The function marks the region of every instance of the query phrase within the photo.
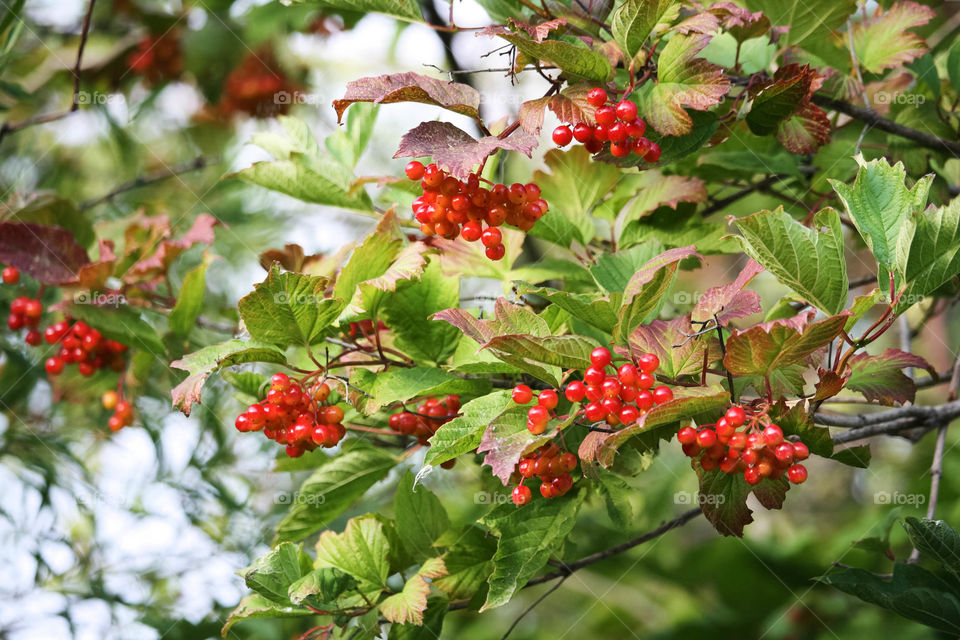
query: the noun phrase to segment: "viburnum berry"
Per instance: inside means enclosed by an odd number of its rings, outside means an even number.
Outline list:
[[[575,125],[572,131],[572,135],[575,140],[582,143],[586,143],[594,139],[593,128],[582,122]]]
[[[621,121],[630,122],[636,119],[638,111],[636,104],[628,100],[621,100],[615,107],[617,116]]]
[[[745,423],[746,415],[742,407],[738,406],[732,406],[725,414],[725,418],[729,424],[735,428],[738,428]]]
[[[689,426],[685,426],[678,431],[677,438],[680,443],[684,445],[695,443],[697,440],[698,435],[696,429]]]
[[[639,357],[637,363],[642,372],[651,374],[660,366],[659,357],[651,353],[647,353]]]
[[[570,127],[566,125],[560,125],[553,131],[552,138],[554,143],[560,147],[563,147],[569,144],[573,138],[573,133]]]
[[[653,389],[653,398],[655,403],[662,404],[671,401],[673,398],[673,392],[669,387],[662,385]]]
[[[487,258],[493,261],[497,261],[503,258],[505,255],[506,250],[504,244],[500,244],[492,246],[485,248],[485,254]]]
[[[20,279],[20,273],[18,269],[11,265],[5,266],[2,271],[2,279],[5,284],[14,285],[18,283]]]
[[[518,404],[527,404],[532,400],[533,396],[532,389],[527,385],[521,384],[514,387],[512,395],[513,401]]]
[[[522,506],[528,504],[532,498],[532,493],[528,486],[518,485],[512,490],[511,497],[513,503],[518,506]]]
[[[423,164],[418,161],[410,161],[405,168],[405,173],[408,179],[413,180],[419,180],[423,178],[425,168]]]
[[[606,103],[608,98],[607,93],[603,88],[596,87],[591,89],[587,93],[587,102],[594,107],[601,107]]]
[[[766,444],[770,446],[775,446],[779,444],[783,441],[783,434],[781,429],[776,424],[771,424],[766,427],[763,432],[763,438]]]
[[[109,410],[115,410],[119,400],[119,395],[116,391],[110,390],[103,393],[101,397],[101,403],[104,409]]]
[[[58,357],[49,357],[45,363],[45,370],[50,375],[59,375],[64,370],[64,363],[62,359]]]
[[[605,127],[609,127],[615,123],[617,119],[616,111],[613,106],[602,106],[597,108],[595,112],[594,117],[598,125]]]
[[[484,246],[490,248],[501,244],[502,240],[502,235],[499,229],[495,227],[490,227],[483,231],[481,237],[481,241]]]
[[[583,400],[586,394],[586,386],[581,381],[572,381],[565,389],[565,397],[571,402],[579,402]]]
[[[546,409],[551,410],[555,408],[558,405],[559,399],[557,392],[553,389],[546,389],[541,391],[538,398],[538,404]]]
[[[806,481],[808,473],[806,468],[800,464],[794,464],[787,470],[787,474],[789,481],[795,484],[801,484]]]
[[[610,364],[611,360],[611,355],[608,349],[602,347],[598,347],[591,352],[590,357],[591,364],[595,367],[601,369],[601,370]]]

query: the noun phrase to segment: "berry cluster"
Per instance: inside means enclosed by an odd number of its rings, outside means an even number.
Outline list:
[[[43,312],[43,306],[40,300],[30,298],[26,296],[19,296],[10,303],[10,313],[7,320],[8,327],[13,331],[18,331],[24,328],[28,329],[25,338],[25,342],[33,347],[42,344],[42,336],[37,329]],[[19,277],[17,272],[17,278],[7,284],[15,284]],[[6,281],[6,268],[4,274],[4,281]]]
[[[368,338],[373,335],[375,330],[378,331],[388,328],[382,321],[378,321],[376,325],[372,319],[366,319],[358,322],[350,322],[346,334],[351,338],[355,340],[359,338]]]
[[[18,269],[12,265],[8,265],[2,269],[2,280],[5,284],[14,285],[18,283],[20,279],[20,273]]]
[[[448,395],[442,402],[436,398],[428,398],[418,407],[416,412],[404,411],[391,415],[388,420],[388,426],[392,430],[405,435],[415,436],[422,445],[428,445],[428,439],[435,434],[439,427],[457,416],[460,408],[460,399],[458,395]]]
[[[500,260],[506,255],[499,227],[506,224],[527,232],[548,211],[548,203],[542,199],[539,187],[535,183],[506,185],[493,183],[489,189],[482,185],[480,176],[472,173],[466,181],[459,180],[433,164],[425,166],[416,160],[406,164],[405,172],[408,179],[421,181],[423,194],[414,200],[412,207],[416,220],[421,223],[421,231],[426,235],[455,239],[458,235],[469,242],[480,240],[489,259]]]
[[[104,393],[101,398],[102,406],[106,409],[114,412],[108,420],[108,426],[110,430],[116,432],[126,426],[130,426],[133,422],[133,408],[130,402],[122,398],[117,391],[110,390]]]
[[[668,402],[673,399],[673,391],[665,385],[655,386],[656,380],[654,373],[659,366],[659,358],[653,354],[643,354],[636,363],[627,362],[617,368],[612,365],[612,356],[608,349],[600,347],[592,352],[590,358],[592,366],[585,370],[582,381],[572,381],[565,387],[564,394],[569,402],[579,403],[586,399],[587,403],[583,410],[586,420],[593,422],[606,421],[609,426],[633,424],[642,415],[658,404]],[[556,390],[549,389],[539,392],[538,403],[529,409],[527,426],[531,433],[540,434],[545,431],[551,417],[551,411],[557,406],[559,398]],[[526,385],[517,385],[513,392],[513,400],[519,404],[528,404],[533,398],[533,391]],[[614,370],[612,375],[607,368]]]
[[[239,111],[254,117],[265,118],[287,113],[291,105],[297,98],[299,92],[297,86],[280,69],[271,53],[266,51],[251,53],[226,77],[218,109],[220,117],[228,117]]]
[[[548,499],[563,496],[573,485],[573,479],[570,472],[577,468],[577,456],[570,452],[562,452],[556,443],[550,442],[536,451],[526,455],[519,461],[517,470],[522,479],[518,485],[512,490],[511,498],[515,505],[520,506],[529,503],[532,497],[530,488],[522,482],[536,476],[541,480],[540,492],[543,497]]]
[[[297,457],[318,447],[335,447],[346,434],[342,422],[345,413],[341,407],[327,402],[332,390],[326,383],[317,383],[309,391],[305,391],[301,384],[283,373],[272,375],[271,384],[265,400],[251,405],[236,418],[235,426],[240,432],[262,431],[265,437],[285,446],[287,455]]]
[[[571,128],[571,124],[562,124],[555,129],[552,136],[554,143],[561,147],[565,147],[574,139],[582,144],[591,153],[597,153],[602,149],[604,142],[610,142],[610,153],[616,157],[626,157],[632,152],[650,163],[659,162],[661,151],[660,146],[645,137],[646,125],[643,119],[639,118],[636,104],[628,100],[621,100],[616,105],[608,104],[608,95],[604,89],[597,87],[590,90],[587,95],[587,102],[596,109],[594,114],[595,126],[580,122]]]
[[[741,473],[748,484],[756,485],[764,478],[777,479],[785,473],[791,483],[802,484],[807,478],[807,469],[799,462],[809,457],[809,448],[803,443],[786,441],[779,426],[765,421],[763,416],[752,416],[748,421],[746,411],[740,406],[733,406],[713,425],[702,425],[699,430],[689,425],[680,429],[677,436],[684,453],[693,460],[699,457],[699,465],[705,472],[718,469],[730,475]],[[745,430],[738,430],[746,424]]]
[[[155,84],[165,81],[174,80],[180,76],[183,70],[184,62],[179,31],[174,29],[160,35],[145,35],[138,44],[136,50],[127,58],[127,64],[131,71],[143,75],[149,83]]]
[[[62,373],[66,364],[76,364],[78,372],[85,377],[93,375],[100,368],[108,368],[117,372],[122,371],[126,365],[125,353],[129,347],[116,341],[104,338],[100,332],[81,321],[73,323],[69,318],[47,326],[43,337],[48,344],[61,343],[57,355],[49,357],[45,363],[46,372],[53,377]]]

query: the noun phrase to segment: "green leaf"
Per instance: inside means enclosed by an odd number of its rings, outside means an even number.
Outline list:
[[[437,260],[431,260],[418,281],[405,283],[397,287],[397,291],[384,293],[381,307],[386,323],[395,334],[397,347],[414,360],[441,363],[447,360],[456,348],[460,335],[455,328],[443,322],[430,321],[430,317],[437,312],[457,306],[459,302],[459,279],[444,275]]]
[[[238,622],[246,620],[272,618],[270,619],[310,616],[315,616],[314,612],[307,609],[285,606],[272,601],[258,594],[252,594],[243,598],[237,606],[229,615],[221,631],[222,637],[226,638],[231,628]]]
[[[382,13],[403,20],[411,22],[423,22],[423,18],[418,5],[414,0],[321,0],[310,2],[316,7],[334,10],[342,10],[361,13]]]
[[[824,347],[840,334],[846,319],[844,315],[832,316],[805,326],[800,324],[812,317],[814,313],[810,312],[800,317],[785,321],[778,321],[757,325],[746,330],[734,330],[727,341],[726,346],[727,353],[723,361],[726,368],[735,376],[756,376],[766,378],[792,364],[804,362],[811,354]]]
[[[336,568],[331,567],[309,570],[302,578],[289,585],[288,596],[290,601],[297,605],[304,604],[313,608],[327,611],[341,608],[338,601],[345,592],[355,589],[357,585],[353,577]]]
[[[925,41],[918,35],[907,30],[922,26],[938,15],[933,9],[914,2],[895,2],[888,10],[873,18],[854,24],[852,28],[852,39],[857,59],[864,69],[872,73],[880,73],[886,69],[902,67],[925,53],[928,48]]]
[[[243,394],[259,400],[261,395],[261,390],[267,381],[266,376],[250,371],[235,371],[225,370],[220,372],[221,377],[238,391]]]
[[[949,51],[946,62],[946,68],[951,87],[956,87],[960,86],[960,40],[954,40]],[[939,85],[939,78],[937,82]]]
[[[171,363],[171,367],[188,371],[190,375],[172,390],[173,405],[189,416],[192,404],[200,402],[202,387],[209,374],[223,367],[252,362],[269,362],[279,364],[286,364],[286,356],[282,350],[271,344],[248,340],[233,339],[201,349]]]
[[[573,335],[539,337],[530,335],[513,335],[496,336],[482,347],[491,350],[501,359],[522,369],[526,369],[529,362],[541,363],[567,369],[585,369],[590,366],[590,352],[601,345],[589,337]],[[547,380],[555,385],[559,385],[559,380]]]
[[[378,111],[377,105],[368,104],[358,104],[348,113],[346,127],[340,129],[326,138],[325,145],[329,152],[341,163],[345,166],[354,169],[360,157],[366,149],[371,138]]]
[[[162,341],[153,327],[144,320],[140,313],[130,307],[125,306],[115,307],[103,307],[90,304],[82,304],[73,302],[64,310],[65,314],[77,320],[81,320],[100,331],[105,337],[129,346],[133,349],[141,349],[157,357],[163,358],[166,351]]]
[[[673,283],[681,260],[699,256],[692,245],[668,250],[650,260],[632,276],[625,289],[622,306],[618,313],[618,322],[613,331],[613,340],[619,344],[627,344],[630,335],[635,328],[655,315],[665,302],[666,295]]]
[[[354,249],[348,261],[342,268],[335,282],[333,295],[349,303],[359,294],[358,287],[360,283],[382,276],[391,265],[399,253],[401,246],[401,240],[379,226],[366,237],[362,244]]]
[[[789,30],[780,36],[779,46],[796,45],[800,46],[829,34],[843,24],[846,20],[857,8],[857,0],[747,0],[746,4],[751,11],[762,11],[774,26],[789,26]]]
[[[169,314],[168,323],[171,330],[179,336],[184,337],[188,335],[201,311],[205,292],[205,276],[209,261],[205,261],[187,273],[182,281],[176,304]]]
[[[955,198],[945,207],[930,209],[919,214],[916,219],[917,226],[910,245],[906,268],[905,280],[906,288],[896,307],[896,312],[901,313],[914,304],[960,274],[960,198]]]
[[[295,545],[291,543],[283,543],[260,558],[240,573],[247,586],[263,596],[283,605],[290,605],[288,593],[291,585],[310,572],[312,568],[312,559],[302,551],[301,545]]]
[[[830,458],[834,453],[834,445],[829,429],[814,424],[803,403],[798,403],[788,411],[781,414],[776,423],[780,426],[785,436],[793,435],[798,436],[814,455]]]
[[[551,64],[571,74],[599,82],[605,82],[612,73],[610,62],[602,54],[592,50],[578,40],[567,41],[559,40],[547,40],[537,42],[517,33],[501,28],[493,33],[512,44],[521,52],[528,57]]]
[[[742,235],[741,242],[745,252],[769,271],[782,283],[828,314],[839,314],[846,306],[849,285],[846,270],[843,233],[839,214],[831,208],[820,210],[814,218],[813,228],[808,228],[778,207],[775,211],[764,211],[735,220]]]
[[[389,546],[383,523],[372,514],[350,519],[344,531],[339,534],[329,530],[323,532],[316,543],[317,555],[315,567],[319,569],[330,567],[338,569],[354,577],[364,590],[386,588],[386,581],[389,574]]]
[[[338,317],[345,303],[339,298],[327,298],[324,293],[329,281],[325,278],[280,271],[278,265],[274,264],[263,282],[254,286],[254,291],[240,300],[238,306],[247,330],[254,339],[283,346],[311,346],[323,339],[326,330]]]
[[[919,519],[912,517],[907,517],[904,522],[904,526],[910,539],[914,546],[923,556],[936,560],[942,567],[956,578],[960,578],[960,534],[943,520]]]
[[[433,596],[426,599],[426,609],[423,615],[422,624],[392,624],[389,631],[388,640],[435,640],[441,637],[443,622],[445,616],[449,608],[449,602],[445,596]]]
[[[510,390],[502,390],[478,398],[464,404],[459,411],[462,415],[442,425],[430,439],[431,447],[427,450],[424,465],[438,465],[461,455],[475,450],[480,443],[483,431],[490,422],[508,408],[512,402]]]
[[[868,468],[871,460],[871,453],[869,445],[860,445],[862,446],[850,447],[836,451],[833,455],[832,459],[843,464],[857,468]]]
[[[633,275],[642,268],[645,264],[663,251],[663,246],[656,240],[627,249],[614,252],[604,252],[597,257],[596,264],[590,268],[590,272],[597,284],[609,292],[623,292],[627,287]],[[596,296],[588,296],[592,299]]]
[[[578,509],[584,498],[586,491],[580,488],[566,496],[549,500],[537,498],[521,509],[512,504],[504,504],[497,507],[481,519],[481,523],[488,527],[499,539],[496,552],[493,558],[493,571],[489,578],[489,592],[480,612],[504,605],[542,568],[553,553],[558,549],[574,526]]]
[[[535,288],[528,285],[521,285],[518,290],[525,295],[531,294],[545,298],[574,317],[587,323],[605,332],[611,332],[618,319],[617,312],[622,302],[622,296],[615,294],[600,297],[596,295],[572,293],[544,287]]]
[[[483,395],[491,390],[490,381],[483,379],[465,379],[437,367],[415,367],[409,368],[395,367],[376,375],[371,386],[365,390],[373,397],[367,401],[363,408],[365,413],[369,414],[384,406],[422,396],[442,396],[450,394],[460,394]]]
[[[765,477],[758,485],[752,486],[747,483],[742,474],[727,474],[720,471],[704,471],[697,465],[697,471],[700,483],[699,489],[701,508],[705,516],[721,535],[742,537],[745,526],[753,521],[752,512],[745,502],[751,491],[766,509],[780,509],[790,485],[784,476],[774,480]]]
[[[420,575],[415,575],[406,581],[401,591],[386,598],[378,605],[379,610],[386,620],[392,623],[402,624],[423,625],[423,613],[427,607],[427,597],[430,592],[430,584]]]
[[[692,33],[688,35],[675,34],[663,48],[658,59],[657,84],[645,83],[638,92],[640,110],[647,122],[661,135],[678,136],[689,134],[693,131],[694,121],[683,107],[704,111],[720,102],[730,89],[729,80],[720,67],[697,56],[710,41],[711,35]]]
[[[790,69],[796,72],[776,78],[774,82],[760,90],[754,98],[745,121],[753,134],[760,136],[775,134],[781,123],[788,119],[808,97],[813,79],[817,77],[817,73],[806,66],[790,65]]]
[[[534,179],[541,189],[541,195],[549,204],[549,211],[533,226],[530,233],[567,248],[575,241],[585,245],[591,241],[596,233],[594,224],[589,214],[591,209],[617,182],[622,173],[614,167],[592,162],[590,154],[580,145],[567,151],[554,149],[547,152],[544,159],[550,172],[535,171]]]
[[[448,551],[444,556],[444,562],[449,574],[434,580],[433,584],[451,599],[469,599],[483,587],[492,569],[492,559],[496,551],[497,545],[496,539],[477,526],[472,525],[464,530],[449,533],[440,543],[452,536]]]
[[[438,555],[433,545],[450,526],[450,521],[444,508],[437,497],[423,486],[414,487],[414,476],[409,471],[402,476],[394,496],[394,515],[397,533],[405,549],[417,562]]]
[[[351,171],[331,158],[306,155],[298,152],[292,152],[289,159],[258,162],[249,167],[236,172],[232,176],[249,183],[282,193],[306,202],[333,206],[355,211],[368,212],[373,211],[372,201],[362,188],[354,191],[352,185],[354,177]]]
[[[674,379],[687,375],[697,375],[702,371],[705,351],[710,350],[709,362],[716,361],[720,356],[719,344],[715,336],[707,335],[691,338],[695,333],[689,314],[670,321],[655,320],[648,324],[637,327],[628,339],[628,349],[617,348],[619,353],[630,352],[634,361],[643,353],[652,353],[658,356],[660,364],[657,372],[669,378]]]
[[[860,569],[848,569],[831,573],[824,578],[824,582],[860,599],[887,609],[905,618],[915,621],[952,636],[960,635],[960,600],[952,586],[929,571],[916,565],[899,563],[894,565],[892,579],[887,579]]]
[[[655,30],[660,31],[665,26],[673,22],[679,15],[680,4],[674,0],[624,0],[613,12],[610,21],[613,36],[628,60],[632,60],[640,50],[646,40]]]
[[[894,272],[898,288],[903,281],[916,225],[916,214],[923,210],[933,176],[929,175],[919,179],[911,190],[905,186],[906,172],[901,162],[891,166],[884,157],[867,163],[860,154],[855,158],[860,166],[852,186],[837,180],[829,180],[843,203],[846,211],[882,269],[877,280],[882,291],[889,289],[888,273]]]
[[[297,494],[297,498],[287,514],[277,527],[277,541],[299,540],[330,524],[377,482],[385,477],[397,462],[393,455],[367,445],[357,445],[342,452],[319,468],[302,484]]]

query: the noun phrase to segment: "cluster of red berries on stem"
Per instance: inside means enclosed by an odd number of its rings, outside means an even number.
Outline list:
[[[776,479],[786,474],[790,482],[801,485],[807,478],[807,469],[800,462],[809,457],[809,448],[802,442],[785,440],[782,430],[778,425],[771,423],[762,415],[754,415],[748,419],[743,407],[735,405],[729,409],[724,416],[713,425],[703,425],[698,429],[690,426],[682,427],[677,436],[683,451],[694,463],[698,457],[700,466],[705,471],[719,470],[730,475],[741,473],[748,484],[756,485],[766,478]]]
[[[443,401],[434,397],[427,398],[420,405],[415,412],[403,411],[391,415],[388,420],[388,425],[390,429],[402,434],[416,437],[421,445],[429,445],[428,439],[436,433],[437,429],[457,416],[460,408],[460,399],[458,395],[448,395]]]
[[[562,452],[559,446],[554,442],[550,442],[536,451],[526,455],[518,462],[517,471],[521,478],[520,483],[512,490],[511,498],[515,505],[520,506],[527,504],[532,498],[532,493],[529,487],[524,485],[523,481],[537,476],[541,483],[539,489],[542,496],[548,499],[562,496],[569,491],[573,484],[571,473],[577,466],[577,456],[570,452]]]
[[[116,391],[111,390],[104,393],[101,398],[102,406],[106,409],[114,412],[108,420],[108,426],[110,430],[116,432],[126,426],[130,426],[133,422],[133,408],[130,402],[122,398],[120,394]]]
[[[424,165],[416,160],[406,164],[405,173],[410,180],[420,180],[423,193],[413,201],[412,208],[416,219],[421,225],[421,232],[428,236],[440,236],[451,240],[460,236],[468,242],[482,241],[487,258],[500,261],[505,254],[500,227],[506,224],[527,232],[548,211],[548,203],[541,198],[540,188],[535,183],[506,185],[492,183],[489,189],[483,185],[478,174],[472,174],[464,181],[449,175],[435,164]]]
[[[594,114],[595,126],[581,122],[571,127],[569,123],[558,126],[553,132],[552,139],[559,147],[565,147],[573,140],[580,142],[591,153],[597,153],[602,149],[604,142],[610,142],[610,153],[616,157],[627,157],[631,152],[641,157],[648,163],[655,163],[659,161],[661,153],[660,146],[645,137],[646,125],[643,119],[639,118],[636,104],[625,99],[614,104],[608,104],[608,93],[602,88],[596,87],[587,92],[587,102],[596,109]]]
[[[24,296],[19,296],[10,303],[10,313],[7,319],[7,324],[10,330],[18,331],[24,328],[28,329],[24,339],[28,345],[37,346],[42,343],[42,336],[37,328],[40,322],[43,311],[43,306],[39,299],[35,299]]]
[[[180,38],[180,31],[173,29],[161,35],[145,35],[138,44],[136,49],[127,59],[128,66],[133,72],[141,74],[151,83],[157,83],[178,78],[183,71],[184,61]]]
[[[265,437],[285,446],[287,455],[298,458],[306,451],[312,451],[318,447],[335,447],[345,435],[345,429],[342,423],[344,411],[339,405],[327,403],[332,390],[325,382],[319,382],[306,391],[299,381],[291,380],[284,372],[272,375],[270,387],[265,400],[251,405],[236,418],[235,426],[240,432],[262,431]]]
[[[66,364],[76,364],[78,372],[87,378],[103,368],[109,368],[116,372],[122,371],[126,366],[125,352],[129,349],[126,345],[104,337],[100,332],[81,321],[74,322],[69,318],[57,322],[47,327],[44,332],[43,337],[48,344],[61,344],[57,355],[49,357],[45,363],[46,372],[52,376],[62,374]]]
[[[659,366],[659,358],[654,354],[643,354],[635,362],[627,362],[617,367],[612,364],[612,355],[608,349],[599,347],[590,354],[591,366],[584,372],[582,381],[576,380],[568,383],[564,390],[566,399],[574,403],[587,402],[583,409],[585,419],[593,423],[603,421],[612,426],[633,424],[645,413],[657,405],[673,400],[673,391],[665,385],[656,385],[655,372]],[[540,434],[546,430],[552,411],[560,400],[556,390],[548,389],[538,393],[537,404],[529,409],[527,426],[531,433]],[[514,388],[512,399],[519,404],[527,404],[533,400],[533,390],[528,385],[519,385]]]

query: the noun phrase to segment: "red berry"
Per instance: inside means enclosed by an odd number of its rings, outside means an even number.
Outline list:
[[[796,442],[792,444],[793,454],[794,459],[799,460],[806,460],[809,456],[809,451],[808,446],[801,442]]]
[[[640,413],[636,406],[628,405],[622,408],[619,415],[619,418],[622,423],[629,425],[634,423],[638,420]]]
[[[24,315],[28,319],[34,319],[38,318],[42,315],[43,309],[42,303],[38,300],[34,299],[28,299],[24,306]]]
[[[51,357],[46,360],[45,365],[46,372],[50,375],[57,375],[62,372],[64,367],[64,363],[62,359],[58,357]]]
[[[499,260],[503,258],[505,254],[505,247],[502,243],[497,245],[486,248],[485,253],[488,259],[495,261]]]
[[[606,412],[600,404],[596,402],[591,402],[585,406],[584,411],[586,419],[591,422],[596,422],[601,420],[606,416]]]
[[[512,395],[513,401],[518,404],[527,404],[532,400],[533,394],[531,388],[527,385],[521,384],[514,387]]]
[[[272,376],[271,381],[271,386],[276,389],[280,391],[284,391],[289,385],[290,379],[286,374],[282,373],[277,373]]]
[[[653,396],[655,404],[662,404],[671,401],[673,398],[673,392],[669,387],[662,385],[653,389]]]
[[[628,135],[627,126],[621,122],[617,122],[612,125],[609,128],[608,134],[611,142],[618,143],[623,143],[626,139]],[[628,149],[627,154],[632,146],[628,145]]]
[[[777,460],[784,462],[791,462],[794,456],[793,447],[790,443],[782,443],[774,449],[774,454]]]
[[[462,238],[470,243],[480,239],[482,234],[482,227],[480,222],[476,221],[468,221],[463,225],[461,233]]]
[[[807,469],[801,464],[793,464],[787,471],[787,475],[790,482],[796,484],[801,484],[806,481],[808,474]]]
[[[732,406],[726,411],[725,417],[728,423],[735,428],[738,428],[745,423],[745,413],[742,407],[738,406]]]
[[[759,471],[756,467],[751,467],[744,469],[744,478],[748,484],[755,485],[759,483],[762,479],[761,475]]]
[[[18,269],[11,265],[7,265],[2,271],[2,279],[5,284],[14,285],[18,283],[20,279],[20,273]]]
[[[593,366],[601,370],[610,364],[611,360],[611,355],[608,349],[602,347],[598,347],[591,352],[590,359]],[[588,385],[592,383],[587,380]]]
[[[593,139],[594,132],[593,127],[581,122],[574,127],[572,131],[573,138],[579,142],[585,143]]]
[[[583,378],[585,384],[589,386],[600,385],[605,380],[606,376],[602,367],[592,366],[586,369]],[[593,351],[593,353],[597,353],[600,349]],[[591,354],[591,361],[593,361],[593,354]],[[607,356],[609,359],[609,352],[607,352]]]
[[[652,374],[659,366],[660,362],[658,356],[652,353],[648,353],[641,356],[638,360],[638,365],[642,372]]]
[[[594,154],[598,153],[602,149],[603,145],[603,141],[596,139],[590,139],[584,143],[584,147],[589,153]]]
[[[566,472],[573,471],[577,465],[577,459],[576,455],[570,452],[564,452],[559,456],[560,466]]]
[[[628,363],[621,366],[618,370],[618,378],[621,384],[628,386],[634,386],[637,381],[638,373],[636,368],[632,363]]]
[[[628,100],[622,100],[616,104],[616,114],[619,119],[625,122],[630,122],[636,119],[638,112],[636,104]]]
[[[556,491],[551,483],[544,481],[540,486],[540,492],[543,497],[547,499],[552,498],[556,496]]]
[[[607,102],[607,92],[602,88],[596,87],[587,91],[587,102],[592,106],[597,107],[601,107]]]
[[[621,142],[612,142],[610,148],[611,154],[615,157],[625,157],[630,154],[632,147],[631,145]]]
[[[771,424],[764,429],[763,434],[763,439],[766,444],[772,447],[779,445],[783,440],[783,434],[781,429],[777,425]]]
[[[25,341],[28,345],[33,346],[38,346],[43,342],[43,338],[39,331],[35,330],[30,330],[25,337]]]
[[[631,122],[627,125],[628,133],[630,137],[636,140],[641,139],[646,130],[646,125],[644,120],[638,118]]]
[[[655,401],[653,394],[650,391],[644,390],[637,393],[635,403],[641,411],[648,411],[653,408]]]
[[[235,422],[235,427],[238,431],[243,432],[250,431],[250,421],[249,416],[245,413],[241,413],[236,417]]]
[[[511,498],[514,504],[518,506],[522,506],[528,504],[532,498],[531,490],[527,486],[521,485],[517,485],[513,490],[511,494]]]
[[[693,427],[685,426],[678,431],[677,436],[678,441],[683,445],[691,444],[697,442],[697,431]]]
[[[646,162],[651,163],[655,163],[659,161],[661,154],[661,150],[660,146],[653,142],[649,142],[647,150],[643,157]]]
[[[288,456],[296,458],[302,456],[305,450],[304,446],[301,444],[290,444],[285,447],[285,451]]]
[[[611,106],[600,106],[595,113],[595,119],[598,125],[605,127],[609,127],[615,123],[617,119],[615,107]]]
[[[549,413],[548,409],[540,405],[533,405],[528,412],[528,420],[539,425],[545,425],[549,420]]]
[[[697,444],[704,449],[711,447],[717,442],[717,437],[715,432],[710,429],[703,429],[697,433]]]
[[[405,168],[405,173],[408,179],[416,181],[423,178],[425,169],[424,165],[418,161],[410,161]]]
[[[481,236],[481,241],[484,246],[490,248],[501,244],[502,240],[502,235],[500,230],[495,227],[491,227],[485,230],[484,230]]]
[[[682,444],[682,450],[685,455],[692,458],[698,456],[701,452],[701,448],[694,442]]]
[[[565,125],[560,125],[553,131],[552,138],[554,143],[560,147],[564,147],[570,143],[573,137],[573,134],[569,126]]]
[[[22,329],[25,323],[25,319],[23,315],[11,313],[8,317],[7,322],[9,329],[16,331]]]
[[[540,392],[538,399],[538,404],[547,409],[554,409],[557,405],[559,401],[559,398],[556,390],[551,389],[547,389]]]
[[[581,381],[573,381],[568,384],[565,390],[565,397],[571,402],[580,402],[586,396],[586,387]]]
[[[323,416],[326,423],[331,424],[339,423],[344,417],[344,412],[342,408],[336,405],[327,406],[323,411]]]
[[[611,414],[618,415],[622,407],[621,401],[615,397],[605,397],[601,402],[601,406],[607,414]]]

